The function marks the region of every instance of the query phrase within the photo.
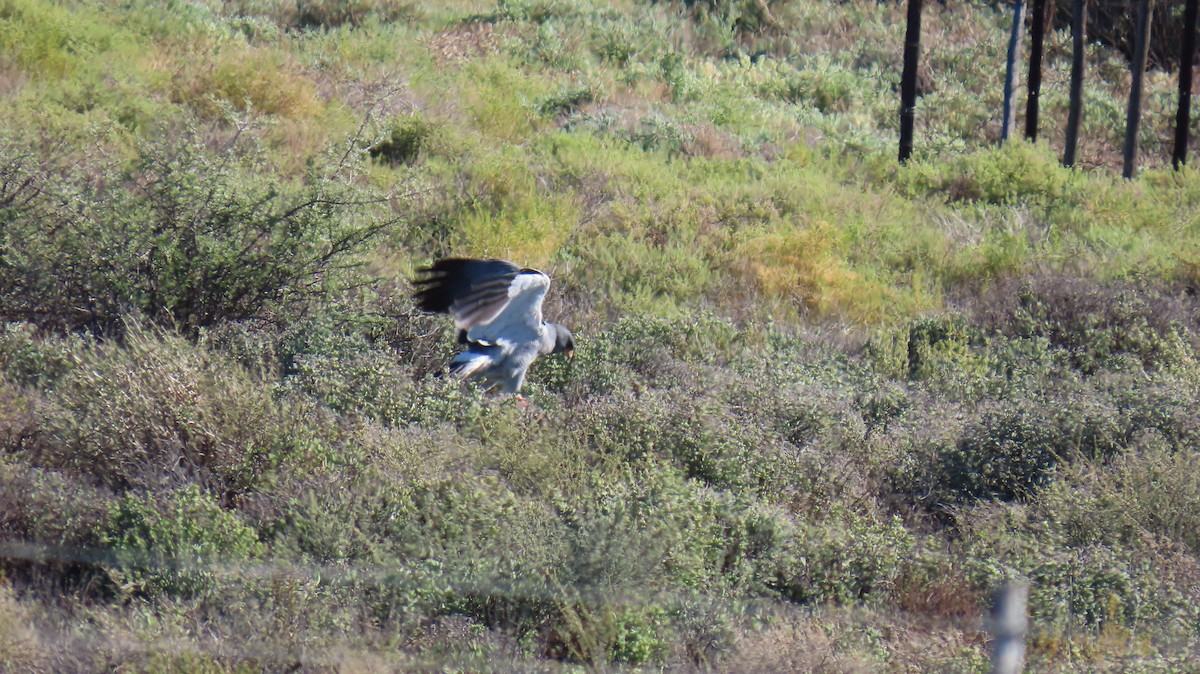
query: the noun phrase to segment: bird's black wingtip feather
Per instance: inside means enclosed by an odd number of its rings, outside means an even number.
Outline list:
[[[412,281],[417,288],[413,295],[417,307],[423,311],[434,313],[448,313],[455,300],[469,293],[474,285],[487,278],[515,274],[518,270],[518,266],[505,260],[450,257],[436,260],[429,266],[417,270],[421,276]]]

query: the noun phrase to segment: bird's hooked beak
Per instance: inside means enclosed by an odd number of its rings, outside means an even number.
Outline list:
[[[564,350],[563,353],[567,359],[573,359],[574,355],[574,348],[571,348]]]

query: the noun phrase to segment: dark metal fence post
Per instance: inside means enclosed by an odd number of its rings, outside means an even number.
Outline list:
[[[1072,8],[1072,33],[1073,41],[1072,64],[1070,78],[1069,109],[1067,122],[1063,164],[1071,168],[1075,163],[1079,129],[1081,122],[1083,107],[1082,103],[1085,60],[1087,0],[1074,0]]]
[[[1015,90],[1020,51],[1021,33],[1023,26],[1025,4],[1024,0],[1016,0],[1013,11],[1013,18],[1007,55],[1001,135],[1001,144],[1009,138],[1015,115]]]
[[[922,0],[908,0],[908,8],[901,87],[900,137],[899,160],[901,164],[906,163],[911,156],[913,148],[913,137],[915,121],[916,90],[918,62],[920,46],[920,31]]]
[[[1025,137],[1032,141],[1036,141],[1037,137],[1039,103],[1042,74],[1042,68],[1046,15],[1046,0],[1033,0],[1031,11],[1031,53],[1027,78],[1027,99]]]
[[[1179,97],[1173,153],[1173,166],[1177,171],[1186,161],[1187,149],[1189,136],[1191,93],[1195,52],[1198,8],[1200,0],[1188,0],[1185,7],[1179,79]]]
[[[1138,145],[1138,132],[1142,104],[1143,88],[1143,77],[1146,65],[1152,8],[1149,0],[1139,0],[1132,67],[1132,81],[1128,107],[1124,154],[1123,176],[1129,180],[1136,174],[1136,160]]]

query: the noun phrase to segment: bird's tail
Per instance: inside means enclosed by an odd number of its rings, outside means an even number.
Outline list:
[[[492,358],[486,354],[468,351],[455,355],[449,363],[449,371],[452,376],[461,379],[465,379],[470,377],[492,364]]]

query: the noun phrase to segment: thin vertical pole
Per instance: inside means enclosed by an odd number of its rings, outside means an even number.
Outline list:
[[[1020,580],[1012,580],[1005,583],[995,594],[995,603],[989,627],[993,639],[991,665],[993,674],[1020,674],[1023,669],[1027,623],[1027,610],[1029,587],[1028,581]]]
[[[1190,120],[1191,93],[1193,77],[1193,66],[1195,55],[1198,6],[1200,6],[1200,0],[1187,0],[1184,16],[1184,27],[1181,48],[1181,55],[1179,81],[1179,97],[1173,154],[1173,166],[1177,171],[1186,161]]]
[[[1075,165],[1079,129],[1081,122],[1083,107],[1082,103],[1085,62],[1087,0],[1074,0],[1072,10],[1072,36],[1073,40],[1072,63],[1070,76],[1069,109],[1067,123],[1063,164],[1069,168]]]
[[[1130,180],[1136,174],[1137,139],[1142,103],[1142,86],[1147,56],[1151,15],[1151,7],[1150,0],[1139,0],[1132,69],[1132,82],[1127,114],[1127,123],[1124,152],[1124,161],[1123,176]]]
[[[920,31],[922,0],[908,0],[908,7],[901,89],[900,137],[899,160],[902,165],[911,157],[913,147],[913,136],[915,119],[917,67],[920,47]]]
[[[1031,11],[1031,52],[1027,82],[1027,99],[1025,137],[1032,141],[1036,141],[1037,135],[1039,105],[1042,74],[1046,12],[1046,0],[1033,0]]]
[[[1020,53],[1021,32],[1023,27],[1025,4],[1024,0],[1016,0],[1013,11],[1013,19],[1008,48],[1004,89],[1003,117],[1001,133],[1001,144],[1008,140],[1015,118],[1015,90]]]

